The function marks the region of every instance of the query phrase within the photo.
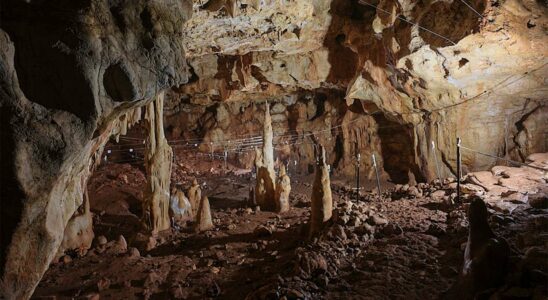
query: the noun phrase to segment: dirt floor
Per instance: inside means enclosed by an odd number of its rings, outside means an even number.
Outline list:
[[[93,248],[83,257],[64,257],[50,267],[35,292],[35,299],[246,299],[438,299],[458,278],[462,266],[468,227],[465,210],[467,203],[451,205],[453,194],[451,182],[421,185],[416,189],[399,186],[384,194],[383,200],[365,191],[357,202],[351,181],[332,179],[333,197],[336,209],[333,224],[318,238],[308,242],[304,234],[309,215],[312,177],[292,174],[291,211],[280,215],[262,211],[248,204],[249,187],[255,183],[250,175],[212,174],[210,169],[222,167],[222,162],[179,162],[173,173],[173,181],[187,188],[193,178],[197,178],[210,200],[215,229],[204,233],[193,233],[189,226],[164,232],[151,241],[146,239],[140,231],[142,188],[146,180],[139,162],[103,164],[89,181],[89,192],[96,239]],[[522,257],[533,251],[536,258],[547,259],[548,231],[548,210],[524,205],[517,205],[510,213],[490,207],[490,223],[495,232],[507,239],[517,255]],[[509,286],[500,293],[523,299],[546,296],[546,284],[521,287]],[[541,262],[537,267],[546,274],[548,262]],[[151,251],[146,250],[150,243],[157,244]]]

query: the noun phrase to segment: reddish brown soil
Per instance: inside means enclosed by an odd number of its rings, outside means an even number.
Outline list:
[[[248,189],[253,182],[249,176],[213,175],[208,173],[213,164],[188,161],[174,170],[173,181],[188,186],[192,178],[198,177],[200,183],[207,182],[204,192],[210,200],[216,230],[197,234],[186,228],[162,233],[158,239],[159,245],[148,253],[140,246],[140,257],[91,250],[86,256],[52,265],[36,290],[35,297],[54,296],[58,299],[88,298],[115,299],[200,299],[217,297],[221,299],[243,299],[252,292],[262,288],[268,293],[256,293],[255,296],[294,299],[303,298],[318,299],[430,299],[439,297],[457,278],[463,259],[462,244],[466,242],[467,226],[463,205],[450,207],[430,198],[406,199],[383,201],[367,196],[361,198],[402,230],[401,234],[383,230],[376,233],[373,241],[355,234],[352,228],[345,226],[346,236],[308,242],[303,237],[302,232],[309,215],[309,200],[312,178],[305,176],[292,176],[291,211],[282,215],[259,211],[247,206]],[[130,247],[136,245],[136,233],[140,231],[140,204],[145,177],[137,165],[123,164],[108,164],[99,168],[90,180],[89,187],[96,236],[103,235],[110,241],[123,234]],[[491,223],[496,232],[506,237],[517,251],[536,245],[546,247],[548,240],[548,216],[545,210],[523,209],[516,210],[512,215],[496,214]],[[304,251],[319,253],[325,257],[328,265],[325,272],[301,275],[297,270]],[[333,179],[334,202],[339,206],[353,197],[348,190],[349,183]],[[260,225],[271,225],[275,229],[271,235],[260,236],[253,231]]]

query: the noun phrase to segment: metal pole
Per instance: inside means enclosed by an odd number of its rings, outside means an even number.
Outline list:
[[[356,201],[359,201],[360,193],[359,194],[360,188],[360,161],[361,157],[360,153],[358,153],[356,159],[357,159],[356,166]]]
[[[372,157],[373,165],[375,169],[376,175],[377,185],[379,197],[381,197],[381,188],[379,175],[376,161],[375,154],[372,154]]]
[[[433,154],[434,156],[436,168],[438,179],[440,182],[441,184],[441,174],[438,159],[436,151],[436,147],[434,141],[431,141]]]
[[[460,137],[457,137],[457,201],[460,202],[461,194],[460,183],[462,174],[461,173],[461,141]]]
[[[225,148],[224,153],[224,167],[226,171],[227,168],[227,151]]]
[[[210,158],[212,162],[214,158],[213,155],[213,144],[214,143],[210,142],[210,154],[211,152],[210,157]]]

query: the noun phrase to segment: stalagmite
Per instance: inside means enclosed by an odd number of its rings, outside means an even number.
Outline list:
[[[201,193],[200,185],[198,183],[196,179],[194,179],[192,184],[188,191],[188,196],[192,209],[192,217],[194,220],[197,216],[199,206],[201,198],[202,198]]]
[[[289,176],[287,175],[285,165],[281,164],[280,173],[276,185],[276,203],[277,205],[276,210],[281,213],[289,211],[289,196],[291,189],[291,185]]]
[[[268,102],[266,103],[265,116],[263,127],[263,143],[262,154],[256,148],[256,157],[255,161],[257,172],[257,179],[255,192],[257,204],[264,210],[274,210],[278,207],[276,198],[275,177],[274,166],[273,143],[272,120],[270,114]]]
[[[482,199],[478,198],[471,201],[468,211],[469,229],[468,241],[466,245],[462,272],[458,280],[445,296],[448,299],[470,299],[475,298],[476,294],[503,284],[509,269],[511,250],[506,240],[495,235],[489,225],[487,208]]]
[[[82,211],[77,211],[68,223],[65,229],[62,243],[61,244],[56,255],[56,260],[65,254],[66,251],[74,251],[79,255],[85,255],[87,251],[90,247],[94,238],[93,225],[93,216],[90,210],[89,197],[86,189],[84,192],[84,202],[82,206]]]
[[[199,232],[204,231],[206,231],[214,228],[214,226],[212,220],[209,201],[207,197],[208,196],[203,196],[200,202],[197,218],[196,217],[195,231]]]
[[[192,207],[188,199],[185,195],[183,191],[176,187],[175,186],[172,190],[170,201],[170,215],[173,219],[174,223],[182,221],[187,221],[193,220]]]
[[[322,145],[320,155],[316,171],[311,200],[311,215],[309,225],[309,239],[322,230],[325,223],[331,219],[333,206],[332,195],[330,184],[329,170],[325,160],[325,149]]]
[[[146,147],[145,158],[145,165],[147,172],[147,184],[145,192],[143,215],[145,225],[153,234],[170,228],[169,211],[169,190],[172,165],[173,152],[164,135],[163,122],[163,106],[164,94],[158,95],[156,100],[148,104],[145,117],[148,122],[149,139]]]

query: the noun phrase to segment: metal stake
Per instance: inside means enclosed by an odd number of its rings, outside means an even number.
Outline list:
[[[457,137],[457,200],[459,203],[461,198],[461,194],[460,183],[462,174],[461,171],[461,148],[460,150],[461,144],[461,138],[459,137]]]
[[[227,151],[225,148],[224,153],[224,165],[226,171],[227,168]]]
[[[372,157],[373,165],[375,169],[376,175],[377,185],[379,197],[381,197],[381,188],[379,175],[376,161],[375,154],[372,154]]]
[[[431,141],[432,147],[432,149],[434,157],[436,168],[438,179],[440,182],[441,184],[441,174],[438,159],[437,155],[436,148],[434,141]]]
[[[360,164],[361,156],[358,149],[358,144],[359,143],[355,142],[355,149],[356,157],[355,155],[356,163],[356,202],[360,201],[359,200],[360,194],[359,195],[360,187]]]

